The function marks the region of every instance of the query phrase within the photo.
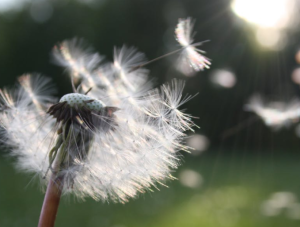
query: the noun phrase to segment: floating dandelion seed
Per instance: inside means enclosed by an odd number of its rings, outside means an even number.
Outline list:
[[[202,45],[203,42],[193,44],[193,36],[192,32],[194,23],[192,22],[191,18],[186,18],[188,19],[179,19],[179,21],[175,30],[176,38],[179,43],[183,48],[181,55],[179,58],[177,65],[177,69],[186,75],[191,75],[196,71],[201,71],[205,69],[205,68],[209,69],[211,64],[209,60],[209,59],[202,55],[205,52],[195,47]]]
[[[29,172],[37,173],[47,181],[55,181],[59,180],[62,193],[71,193],[80,198],[92,197],[96,200],[112,200],[116,202],[127,202],[129,198],[137,196],[137,192],[145,192],[157,183],[162,184],[167,177],[172,179],[171,170],[177,168],[179,162],[177,150],[188,149],[180,143],[185,136],[184,131],[189,130],[194,126],[191,116],[179,110],[182,104],[189,100],[191,96],[182,97],[184,82],[173,80],[169,85],[164,85],[159,89],[152,89],[147,80],[147,70],[141,68],[134,71],[129,70],[144,60],[144,55],[131,48],[124,47],[115,51],[113,64],[100,64],[101,59],[100,55],[86,51],[78,44],[78,40],[63,41],[53,49],[54,59],[61,65],[67,67],[72,77],[79,85],[74,89],[74,93],[65,95],[57,101],[53,96],[53,91],[49,78],[33,75],[28,75],[20,77],[19,81],[21,85],[13,91],[1,90],[0,94],[2,103],[0,112],[2,140],[12,151],[12,155],[18,156],[18,167]]]
[[[275,129],[279,129],[285,126],[287,127],[296,122],[298,122],[300,115],[300,104],[298,100],[294,100],[289,103],[278,102],[268,103],[270,104],[265,104],[262,99],[260,95],[255,95],[250,99],[249,104],[246,105],[246,109],[247,111],[251,111],[255,113],[261,118],[262,118],[266,125],[271,127]]]

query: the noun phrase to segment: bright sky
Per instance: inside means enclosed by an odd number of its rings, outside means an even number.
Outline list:
[[[4,12],[12,10],[17,10],[21,9],[26,2],[28,2],[28,0],[0,0],[0,12]]]
[[[277,50],[281,49],[287,41],[287,37],[285,31],[287,28],[292,27],[296,16],[296,11],[295,9],[299,6],[296,0],[233,0],[231,7],[234,13],[239,17],[243,19],[253,26],[256,35],[255,36],[258,43],[267,48]]]
[[[232,4],[232,8],[235,13],[240,17],[244,19],[249,22],[261,27],[275,28],[279,28],[288,26],[291,20],[290,16],[293,10],[295,4],[294,0],[234,0]]]

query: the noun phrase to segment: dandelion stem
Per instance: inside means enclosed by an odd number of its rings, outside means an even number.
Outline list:
[[[52,175],[47,187],[47,189],[44,200],[42,208],[38,225],[38,227],[53,227],[55,222],[57,212],[60,201],[62,190],[63,185],[62,184],[62,180],[61,178],[57,178],[55,174],[53,172]]]

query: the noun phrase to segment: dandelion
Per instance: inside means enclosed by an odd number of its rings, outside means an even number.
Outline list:
[[[54,92],[50,79],[37,75],[25,75],[19,78],[20,85],[12,90],[5,89],[0,90],[1,104],[0,109],[1,141],[9,147],[13,156],[17,156],[18,168],[39,175],[43,183],[48,184],[39,226],[53,226],[59,200],[61,194],[72,194],[81,199],[91,197],[96,200],[120,202],[125,203],[128,199],[136,196],[138,192],[142,193],[164,182],[167,178],[172,179],[171,172],[179,166],[178,150],[187,149],[182,143],[185,136],[184,132],[195,126],[190,115],[178,109],[192,97],[189,96],[182,97],[184,83],[176,80],[158,89],[153,89],[151,84],[147,80],[147,69],[140,68],[132,71],[131,68],[139,64],[145,60],[144,55],[133,48],[123,47],[114,51],[114,63],[101,63],[102,59],[99,54],[83,49],[81,41],[75,39],[57,44],[53,50],[53,56],[57,64],[64,66],[70,74],[73,87],[73,93],[67,94],[58,99],[53,96]],[[57,206],[51,207],[53,203]]]
[[[201,71],[205,69],[205,68],[209,69],[211,64],[209,60],[209,59],[202,55],[205,52],[195,47],[202,45],[203,42],[193,44],[193,36],[192,32],[194,24],[191,19],[192,18],[188,18],[186,19],[179,19],[179,21],[175,30],[176,39],[183,48],[182,52],[178,60],[177,67],[177,69],[186,75],[190,75],[194,73],[194,71]]]
[[[271,127],[275,129],[279,129],[285,126],[287,127],[294,123],[298,121],[300,116],[300,104],[298,100],[294,100],[289,103],[278,102],[268,103],[264,103],[262,97],[259,95],[254,95],[246,106],[246,110],[249,111],[253,112],[259,116],[263,120],[266,125]]]

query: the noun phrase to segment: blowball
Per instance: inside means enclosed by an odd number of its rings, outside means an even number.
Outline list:
[[[144,61],[144,55],[133,48],[124,47],[115,49],[114,63],[100,63],[100,55],[92,53],[90,48],[86,53],[77,40],[63,42],[55,46],[53,53],[57,63],[67,68],[70,73],[73,83],[79,85],[73,93],[65,95],[58,100],[53,95],[54,90],[50,80],[45,77],[34,75],[22,76],[19,81],[20,85],[13,90],[4,89],[0,91],[1,103],[0,110],[1,140],[11,151],[11,155],[17,156],[17,168],[39,175],[43,184],[50,180],[52,175],[62,181],[63,193],[71,193],[82,199],[89,197],[99,200],[110,200],[123,203],[136,196],[138,192],[145,192],[158,184],[162,184],[167,179],[172,179],[171,172],[179,166],[178,151],[188,149],[182,144],[186,130],[191,130],[194,124],[190,115],[181,111],[180,107],[192,97],[182,95],[184,83],[176,80],[159,88],[153,89],[147,78],[148,71],[142,68],[132,72],[131,68]]]

